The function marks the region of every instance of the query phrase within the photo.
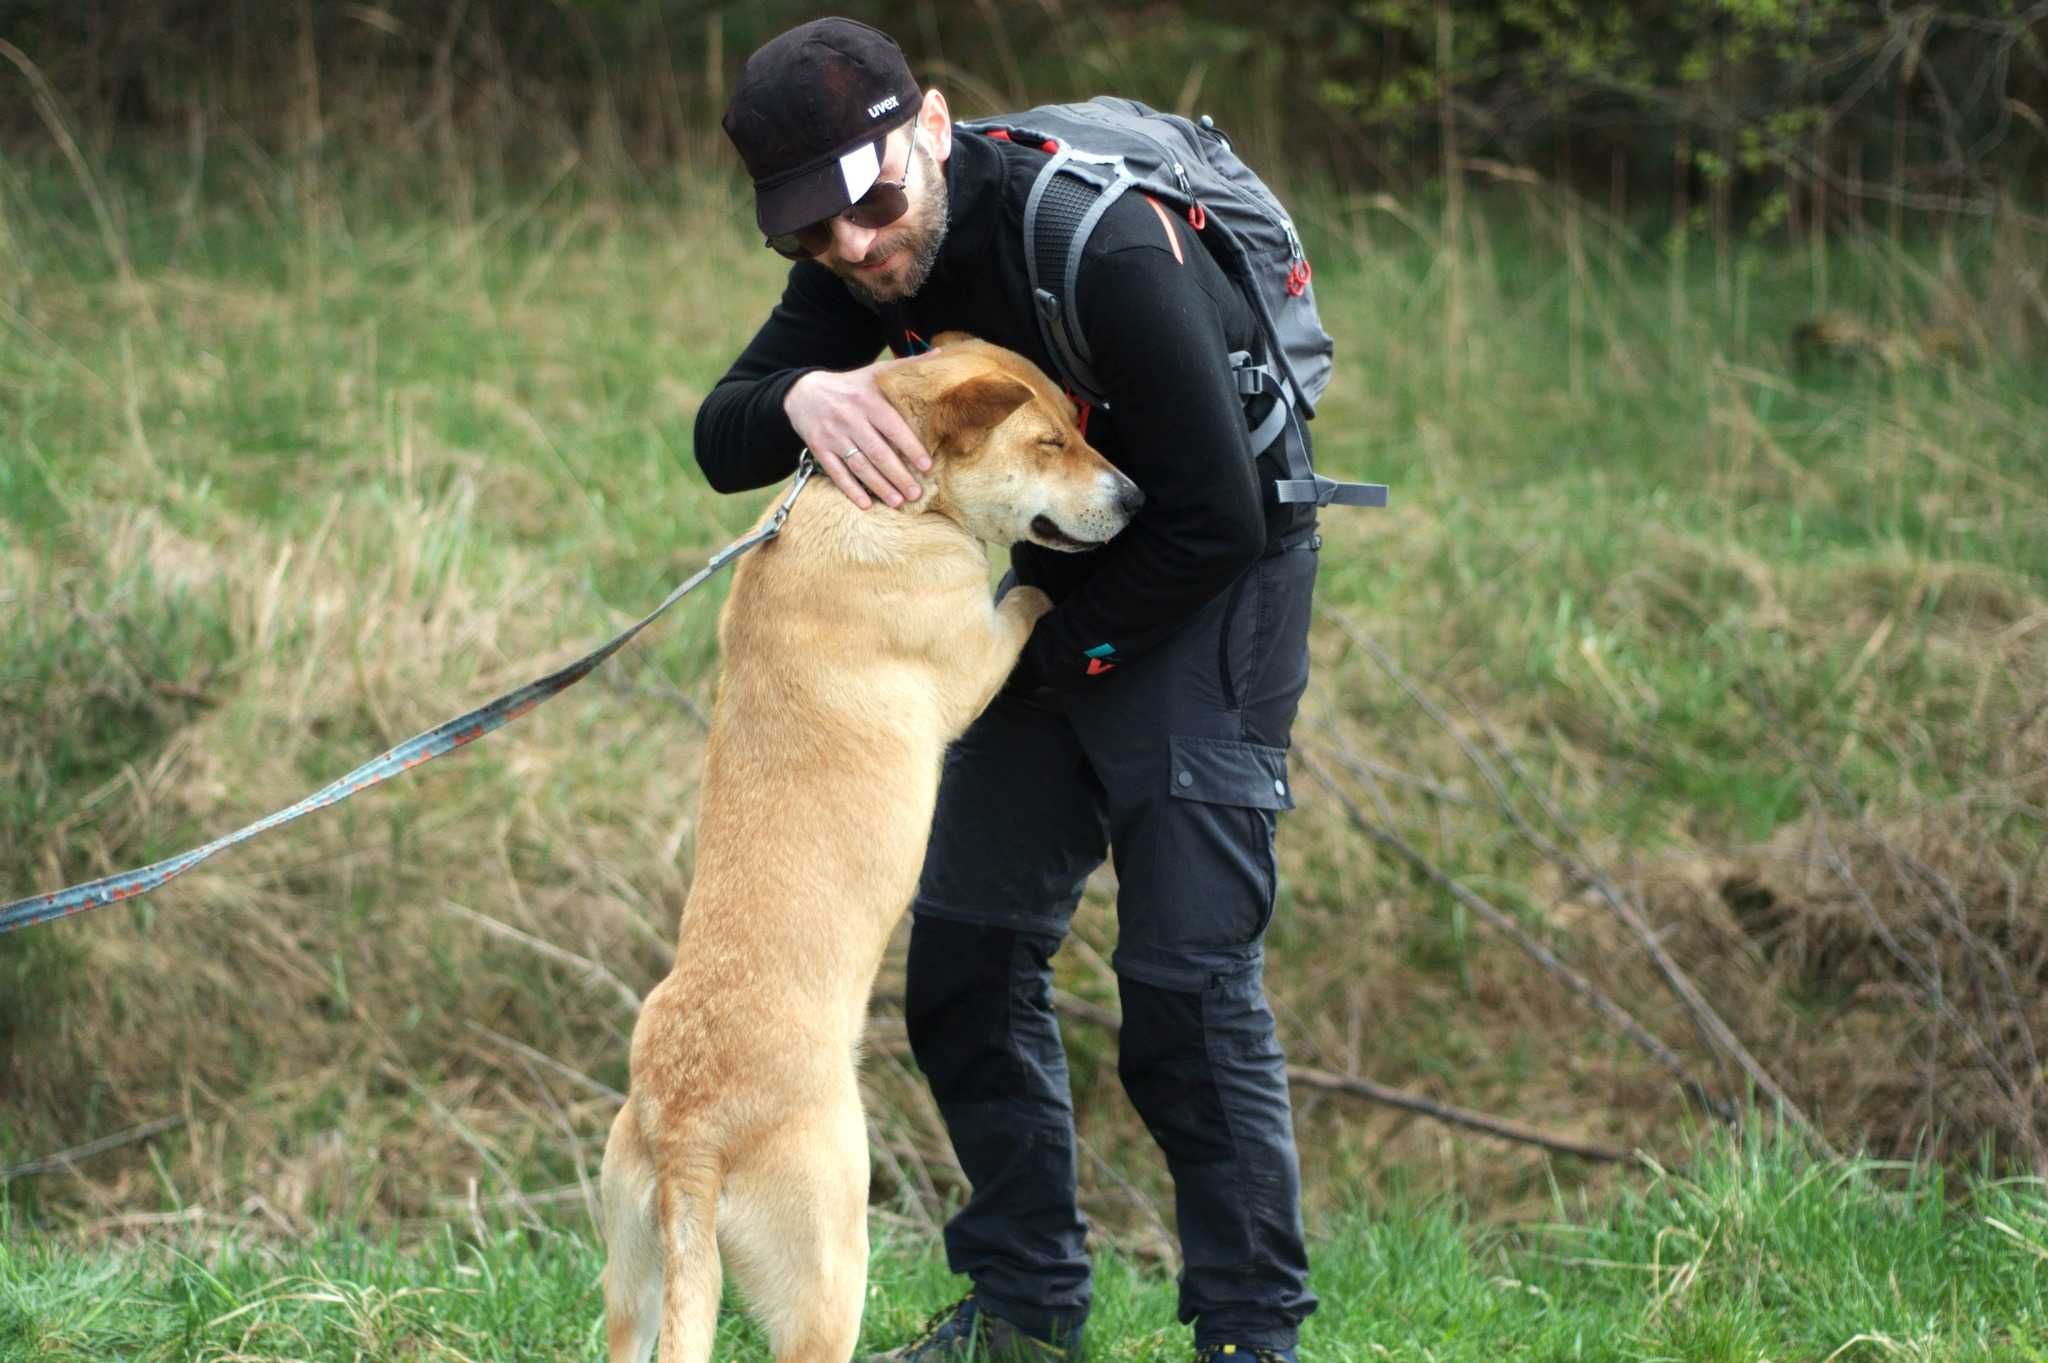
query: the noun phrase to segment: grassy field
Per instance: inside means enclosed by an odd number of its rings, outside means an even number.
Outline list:
[[[1315,682],[1304,710],[1269,978],[1291,1058],[1581,1139],[1668,1156],[1683,1148],[1687,1082],[1728,1101],[1774,1090],[1837,1148],[2043,1172],[2048,785],[2048,422],[2039,242],[2015,222],[1952,224],[1897,245],[1878,230],[1822,245],[1624,228],[1550,187],[1512,184],[1457,207],[1305,190],[1297,197],[1342,366],[1317,427],[1325,467],[1393,484],[1393,509],[1327,517]],[[196,154],[76,175],[58,158],[0,160],[0,895],[27,894],[170,854],[285,804],[382,748],[573,657],[643,610],[748,522],[763,499],[708,495],[689,455],[693,407],[766,310],[782,276],[722,170],[616,184],[576,168],[521,186],[427,183],[383,166],[277,160],[224,139]],[[665,970],[691,862],[694,785],[714,664],[710,601],[679,612],[591,681],[471,750],[213,861],[147,900],[0,940],[0,1163],[14,1227],[112,1235],[165,1215],[292,1240],[344,1229],[430,1243],[451,1220],[542,1236],[578,1205],[622,1082],[632,1000]],[[1556,1196],[1622,1192],[1636,1176],[1303,1085],[1297,1099],[1312,1224],[1336,1245],[1361,1201],[1446,1195],[1487,1223],[1546,1215]],[[1115,1083],[1111,882],[1101,881],[1061,958],[1091,1217],[1140,1266],[1172,1265],[1169,1205],[1157,1157]],[[912,1241],[963,1187],[904,1044],[889,967],[868,1066],[879,1215]],[[173,1295],[204,1280],[183,1270],[16,1260],[70,1325],[103,1272]],[[1549,1331],[1540,1294],[1492,1287],[1483,1255],[1466,1290]],[[237,1268],[237,1305],[315,1261]],[[1795,329],[1823,308],[1863,328],[1800,350]],[[359,1287],[383,1293],[394,1260],[364,1247]],[[1452,1254],[1451,1232],[1386,1254]]]
[[[1761,1359],[1845,1360],[1849,1363],[2011,1363],[2048,1358],[2048,1208],[2035,1188],[1916,1180],[1897,1187],[1895,1172],[1866,1166],[1817,1166],[1801,1157],[1756,1146],[1703,1149],[1689,1175],[1660,1172],[1593,1214],[1558,1202],[1547,1219],[1514,1227],[1476,1228],[1442,1205],[1399,1205],[1346,1215],[1312,1253],[1322,1308],[1304,1326],[1307,1358],[1482,1363],[1497,1359],[1751,1363]],[[0,1354],[19,1363],[78,1363],[115,1357],[141,1363],[282,1359],[374,1363],[591,1359],[601,1355],[600,1253],[586,1231],[444,1233],[406,1251],[386,1240],[334,1235],[282,1248],[197,1238],[176,1223],[151,1228],[148,1250],[75,1252],[0,1236]],[[1101,1259],[1088,1351],[1097,1360],[1175,1360],[1188,1356],[1169,1278],[1114,1253]],[[888,1236],[880,1244],[863,1328],[866,1346],[888,1347],[961,1290],[921,1237]],[[717,1357],[765,1360],[761,1338],[735,1309],[724,1317]]]

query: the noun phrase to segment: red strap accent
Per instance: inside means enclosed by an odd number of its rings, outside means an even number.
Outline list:
[[[1200,232],[1206,227],[1206,213],[1200,202],[1196,201],[1191,203],[1188,213],[1189,222],[1195,231]]]
[[[1287,291],[1289,295],[1299,297],[1306,291],[1311,279],[1312,271],[1308,261],[1304,258],[1294,263],[1287,275]]]
[[[986,134],[993,139],[1012,143],[1014,140],[1009,130],[1001,128],[991,128],[986,130]],[[1053,139],[1045,139],[1039,145],[1040,150],[1049,153],[1056,153],[1059,149],[1059,143]]]
[[[1184,256],[1171,218],[1156,198],[1146,193],[1143,198],[1151,205],[1162,224],[1165,231],[1171,248],[1177,262],[1184,265]]]
[[[1116,664],[1106,662],[1098,658],[1090,658],[1086,671],[1088,676],[1095,676],[1115,670]]]

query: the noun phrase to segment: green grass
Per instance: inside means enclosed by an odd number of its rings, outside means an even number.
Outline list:
[[[2048,1358],[2048,1203],[2038,1182],[1945,1184],[1872,1164],[1816,1164],[1786,1150],[1707,1148],[1689,1172],[1647,1175],[1639,1188],[1594,1209],[1556,1203],[1546,1219],[1488,1230],[1441,1202],[1352,1209],[1332,1219],[1311,1251],[1320,1308],[1303,1329],[1306,1359],[1489,1363],[1498,1359],[1747,1363],[1777,1358],[2009,1363]],[[284,1247],[169,1230],[167,1244],[81,1252],[0,1235],[0,1354],[14,1363],[291,1359],[340,1361],[589,1359],[601,1356],[600,1250],[584,1232],[444,1231],[410,1247],[338,1233]],[[1103,1360],[1170,1360],[1188,1356],[1170,1276],[1111,1251],[1100,1256],[1089,1354]],[[866,1346],[888,1347],[961,1290],[923,1239],[882,1233],[863,1322]],[[719,1358],[767,1358],[761,1337],[729,1301],[716,1352]]]
[[[1640,951],[1560,866],[1518,838],[1455,743],[1490,728],[1519,754],[1518,798],[1553,801],[1761,1059],[1843,1147],[2025,1161],[2031,1112],[2011,1102],[1954,1016],[1939,1022],[1814,847],[1823,832],[1884,919],[1959,980],[1993,980],[1954,929],[2008,952],[2016,1005],[1986,984],[1964,1006],[2022,1074],[2019,1025],[2045,1028],[2038,915],[2048,602],[2048,402],[2011,235],[1967,226],[1924,240],[1843,239],[1829,254],[1827,305],[1901,334],[1935,324],[1965,337],[1963,357],[1901,366],[1794,363],[1790,328],[1822,301],[1809,247],[1765,237],[1733,243],[1725,278],[1708,240],[1585,222],[1576,268],[1555,190],[1489,196],[1452,232],[1433,203],[1381,203],[1327,189],[1298,196],[1341,366],[1315,430],[1326,469],[1392,483],[1392,509],[1326,517],[1314,681],[1296,735],[1305,753],[1380,763],[1391,825],[1544,938],[1726,1087]],[[182,157],[129,160],[95,180],[118,231],[110,249],[75,177],[56,160],[0,161],[0,896],[135,866],[278,808],[372,753],[568,659],[636,615],[746,525],[764,498],[709,495],[689,453],[694,406],[771,305],[782,276],[724,171],[610,184],[594,174],[459,194],[373,155],[264,162],[221,143],[189,186]],[[715,586],[582,686],[477,747],[221,857],[146,900],[0,942],[0,1169],[176,1114],[185,1126],[10,1185],[18,1226],[49,1229],[192,1206],[233,1217],[254,1198],[300,1235],[460,1217],[467,1190],[560,1192],[592,1165],[624,1073],[626,1014],[608,984],[457,913],[483,914],[647,989],[666,967],[690,866],[695,778],[714,667]],[[1458,904],[1370,845],[1299,769],[1268,978],[1291,1057],[1626,1146],[1669,1150],[1685,1113],[1676,1087]],[[1321,1217],[1400,1182],[1509,1220],[1612,1175],[1319,1096],[1298,1107],[1310,1207]],[[1070,1027],[1091,1215],[1131,1246],[1156,1242],[1170,1199],[1156,1155],[1118,1089],[1107,1037]],[[961,1182],[886,1006],[866,1071],[884,1203],[928,1216]],[[1059,965],[1064,989],[1107,1004],[1115,918],[1098,886]],[[1431,723],[1345,632],[1370,634],[1462,728]],[[1769,883],[1779,918],[1738,922],[1719,887],[1739,875]],[[1905,854],[1960,887],[1961,913],[1901,889]]]

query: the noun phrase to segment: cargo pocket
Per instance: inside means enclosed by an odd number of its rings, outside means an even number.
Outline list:
[[[1171,764],[1170,793],[1174,798],[1272,811],[1293,810],[1294,802],[1288,779],[1285,749],[1232,740],[1173,735],[1169,739]]]
[[[1278,812],[1295,807],[1283,749],[1233,740],[1171,735],[1167,776],[1173,827],[1167,875],[1180,881],[1173,897],[1193,919],[1191,941],[1219,947],[1242,948],[1257,943],[1270,921],[1278,879],[1274,843]]]

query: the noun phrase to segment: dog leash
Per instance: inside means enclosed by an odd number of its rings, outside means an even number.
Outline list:
[[[779,534],[794,502],[816,467],[808,449],[802,451],[792,484],[764,525],[717,552],[698,572],[672,590],[652,611],[608,642],[569,665],[405,741],[290,806],[206,844],[152,864],[45,894],[0,904],[0,935],[149,893],[218,852],[254,836],[351,797],[361,791],[468,744],[514,720],[583,679],[679,601],[729,563]]]

